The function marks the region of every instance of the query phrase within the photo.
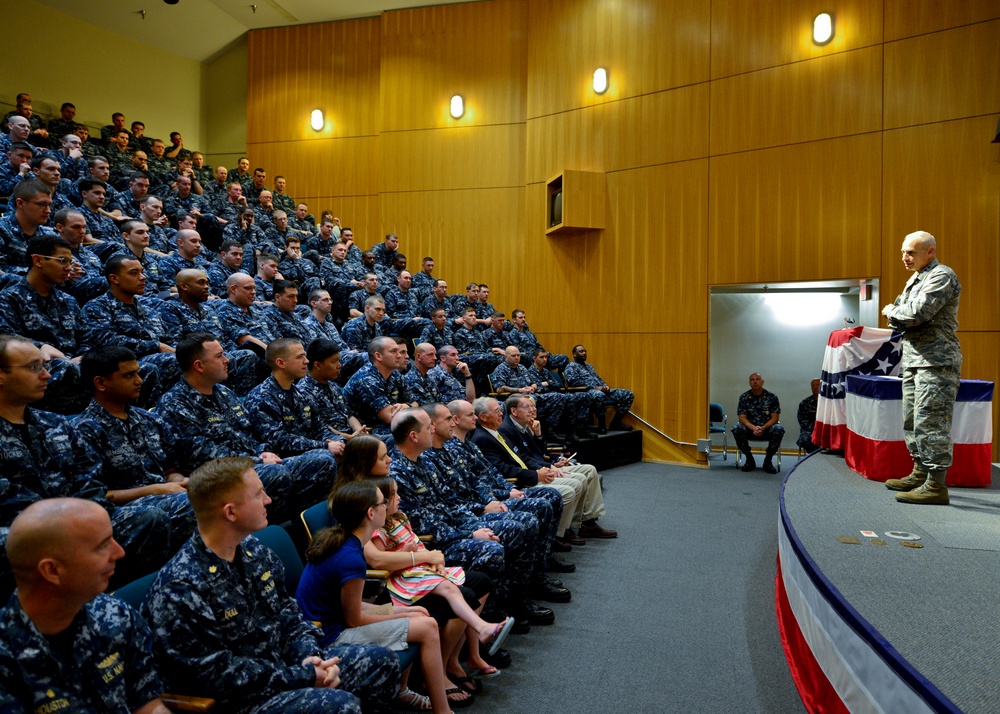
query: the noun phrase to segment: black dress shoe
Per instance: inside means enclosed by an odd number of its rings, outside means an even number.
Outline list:
[[[527,617],[521,618],[515,618],[515,622],[511,630],[512,634],[527,634],[531,628],[531,624]],[[485,653],[483,655],[485,658]]]
[[[552,552],[568,552],[572,551],[572,546],[562,538],[556,538],[554,540],[552,546]]]
[[[483,650],[481,656],[486,662],[499,669],[503,669],[508,668],[511,664],[511,655],[507,650],[500,648],[493,655],[489,655],[487,651]]]
[[[566,588],[543,579],[534,583],[529,589],[529,595],[534,598],[550,602],[564,603],[571,601],[571,592]]]
[[[530,600],[524,600],[518,609],[519,610],[515,617],[518,618],[525,617],[531,625],[543,626],[553,624],[555,620],[554,612],[549,608],[540,606]]]
[[[568,562],[554,555],[551,555],[546,562],[546,569],[548,572],[569,573],[576,571],[576,564]]]
[[[586,545],[586,540],[571,529],[567,529],[563,537],[563,540],[573,546],[579,546]]]

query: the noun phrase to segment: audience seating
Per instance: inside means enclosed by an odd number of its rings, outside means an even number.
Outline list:
[[[718,403],[710,403],[709,408],[709,429],[710,439],[712,434],[719,433],[723,434],[723,458],[727,461],[728,455],[728,417],[725,413],[722,405]],[[719,421],[722,425],[718,426]]]

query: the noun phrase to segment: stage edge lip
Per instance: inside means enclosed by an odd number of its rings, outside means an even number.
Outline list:
[[[816,452],[795,464],[782,481],[779,498],[779,544],[778,563],[788,605],[804,638],[817,662],[844,705],[852,712],[886,712],[891,711],[960,713],[960,709],[914,667],[869,623],[850,604],[811,558],[792,525],[785,506],[785,489],[796,468],[806,460],[820,454]],[[796,681],[804,702],[813,701],[813,697],[802,691],[805,682]],[[792,652],[783,630],[781,634],[787,655]]]

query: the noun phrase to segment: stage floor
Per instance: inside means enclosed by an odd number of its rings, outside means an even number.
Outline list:
[[[1000,677],[997,673],[1000,651],[1000,475],[994,467],[992,486],[984,489],[950,488],[950,506],[917,506],[898,503],[882,483],[867,480],[849,469],[841,456],[817,454],[800,463],[789,476],[783,493],[787,517],[809,556],[847,603],[896,649],[897,653],[964,712],[997,711],[1000,694]],[[922,548],[912,549],[885,535],[889,531],[919,534]],[[888,544],[880,547],[861,534],[862,530],[874,531]],[[859,545],[842,544],[837,536],[855,536]]]

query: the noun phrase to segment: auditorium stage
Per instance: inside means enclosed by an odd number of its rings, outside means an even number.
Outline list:
[[[995,468],[991,488],[950,488],[950,506],[917,506],[898,503],[882,483],[868,480],[851,471],[840,456],[818,453],[797,464],[787,476],[781,492],[779,527],[779,569],[776,597],[780,626],[792,673],[808,707],[812,709],[897,712],[944,711],[985,712],[1000,708],[1000,577],[1000,475]],[[890,531],[917,534],[922,548],[911,548],[884,534]],[[875,531],[887,545],[875,545],[861,530]],[[842,544],[837,536],[855,536],[860,544]]]

